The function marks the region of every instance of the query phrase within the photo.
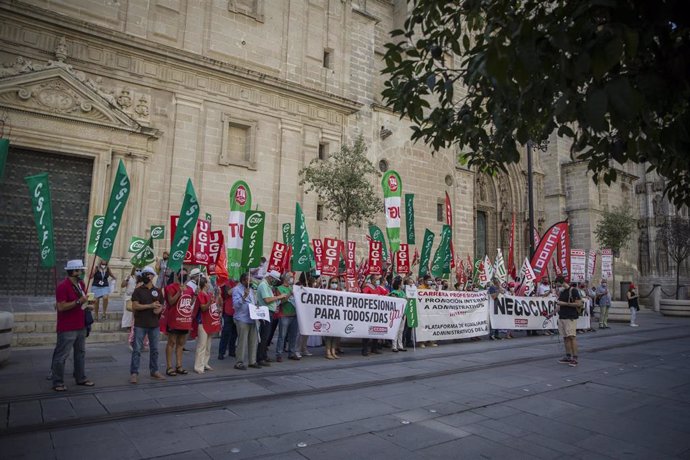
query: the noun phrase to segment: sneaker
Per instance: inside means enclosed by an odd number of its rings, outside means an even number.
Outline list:
[[[289,359],[292,360],[301,360],[301,356],[298,354],[293,355],[289,356]]]
[[[282,356],[277,356],[276,358],[276,362],[280,363],[284,361],[283,360]]]
[[[578,361],[575,359],[571,359],[569,363],[567,364],[571,367],[576,367],[578,365]]]
[[[241,370],[247,370],[247,367],[242,363],[236,363],[238,364],[234,365],[234,369]]]
[[[138,374],[131,374],[129,381],[130,384],[137,384],[138,382]]]
[[[302,358],[302,354],[298,352],[296,353],[295,353],[294,357],[296,357],[296,359],[300,359]]]
[[[630,324],[630,327],[639,327],[639,325],[637,324],[632,323],[634,324]]]
[[[558,363],[565,364],[570,364],[572,362],[572,358],[564,357],[560,359],[559,358]]]
[[[423,343],[422,342],[419,346],[419,348],[426,348],[426,345]]]
[[[438,347],[438,344],[436,342],[432,342],[431,345],[431,347]]]
[[[300,355],[305,356],[313,356],[313,354],[307,350],[300,353],[302,354]]]

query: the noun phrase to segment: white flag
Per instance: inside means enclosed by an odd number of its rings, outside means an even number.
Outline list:
[[[525,293],[531,292],[534,288],[534,284],[536,276],[529,262],[528,258],[525,258],[519,274],[523,284],[523,287],[527,287]]]
[[[489,284],[493,282],[494,274],[494,268],[488,256],[489,255],[485,255],[484,264],[484,272],[487,280],[487,284]]]
[[[499,247],[497,250],[497,254],[494,267],[495,275],[498,279],[501,284],[506,283],[507,279],[507,274],[502,253],[501,249]]]

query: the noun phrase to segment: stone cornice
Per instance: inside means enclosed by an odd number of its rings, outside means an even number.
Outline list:
[[[134,36],[104,28],[87,22],[56,14],[47,10],[15,0],[0,3],[0,9],[5,21],[12,22],[11,18],[30,26],[51,29],[55,35],[69,34],[85,38],[87,42],[105,49],[110,48],[149,61],[156,61],[180,68],[180,72],[192,72],[197,75],[206,74],[211,77],[227,80],[243,85],[249,84],[276,93],[287,98],[296,99],[336,111],[346,116],[360,110],[363,104],[323,91],[309,88],[266,74],[209,58],[180,49],[157,43],[153,47],[150,41]],[[72,56],[72,60],[79,60],[79,56]]]
[[[635,175],[629,173],[616,166],[609,168],[615,170],[618,175],[632,183],[634,181],[639,179],[639,177]],[[573,161],[562,163],[561,166],[566,169],[573,168],[584,165],[586,166],[587,160],[573,160]],[[587,174],[591,174],[588,168],[587,170]]]

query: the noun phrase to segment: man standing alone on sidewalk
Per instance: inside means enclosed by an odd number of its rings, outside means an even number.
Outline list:
[[[562,276],[556,278],[557,283],[563,286],[563,290],[560,292],[557,304],[558,306],[558,323],[559,333],[563,338],[565,346],[566,356],[558,361],[560,363],[567,364],[574,368],[578,363],[578,351],[576,335],[576,325],[580,310],[583,304],[579,291],[576,287],[576,282],[569,286]]]
[[[130,383],[137,384],[141,352],[143,348],[144,337],[148,336],[150,353],[149,360],[149,369],[151,377],[156,380],[165,380],[158,369],[159,321],[160,315],[163,309],[162,293],[153,286],[153,280],[156,275],[155,269],[147,266],[140,273],[142,285],[136,288],[132,294],[132,307],[134,318],[134,341],[130,367]]]

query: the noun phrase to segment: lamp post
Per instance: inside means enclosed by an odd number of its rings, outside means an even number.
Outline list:
[[[546,152],[548,145],[548,140],[541,141],[540,143],[536,143],[530,140],[527,143],[527,153],[528,197],[529,234],[530,250],[530,262],[533,257],[535,251],[533,234],[534,230],[534,215],[533,192],[533,178],[532,155],[532,149],[534,148]]]

